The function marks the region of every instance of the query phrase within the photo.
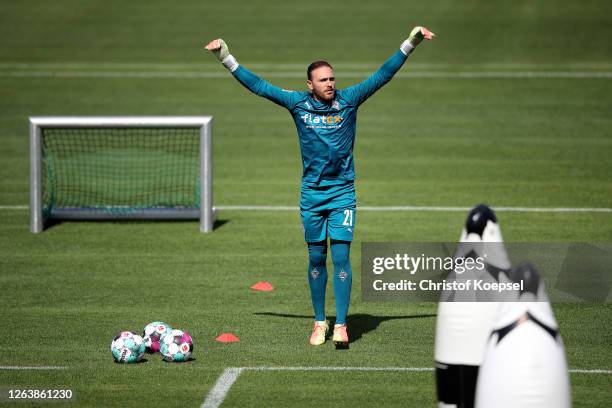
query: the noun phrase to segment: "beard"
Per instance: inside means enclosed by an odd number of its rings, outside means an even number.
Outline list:
[[[331,92],[326,90],[327,91],[317,92],[319,91],[314,91],[316,98],[322,101],[328,102],[332,101],[335,97],[335,90],[331,90]]]

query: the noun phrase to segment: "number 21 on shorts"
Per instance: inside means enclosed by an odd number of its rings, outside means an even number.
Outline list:
[[[352,227],[353,225],[353,214],[354,210],[347,209],[343,211],[345,216],[343,223],[343,226],[347,226]]]

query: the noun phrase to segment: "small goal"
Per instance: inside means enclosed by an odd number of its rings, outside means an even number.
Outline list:
[[[200,232],[212,232],[214,219],[212,180],[212,116],[192,117],[30,117],[30,226],[33,233],[42,232],[49,220],[108,220],[131,219],[167,220],[178,219],[200,219]]]

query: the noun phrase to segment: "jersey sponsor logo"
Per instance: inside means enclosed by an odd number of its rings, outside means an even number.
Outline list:
[[[341,127],[341,123],[344,119],[339,115],[314,115],[310,113],[306,113],[300,117],[307,126],[307,128],[313,127],[322,128],[337,128]]]

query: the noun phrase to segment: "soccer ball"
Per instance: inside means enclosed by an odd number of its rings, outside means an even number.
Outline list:
[[[142,337],[129,331],[122,331],[116,335],[111,344],[111,351],[116,362],[121,363],[135,363],[141,360],[145,351],[145,345]]]
[[[179,362],[188,361],[193,351],[193,343],[192,339],[188,333],[175,329],[162,336],[160,343],[160,351],[164,361]]]
[[[157,353],[160,349],[160,338],[165,334],[173,330],[167,323],[159,321],[154,322],[150,323],[144,328],[142,336],[146,347],[146,351],[150,353]]]

